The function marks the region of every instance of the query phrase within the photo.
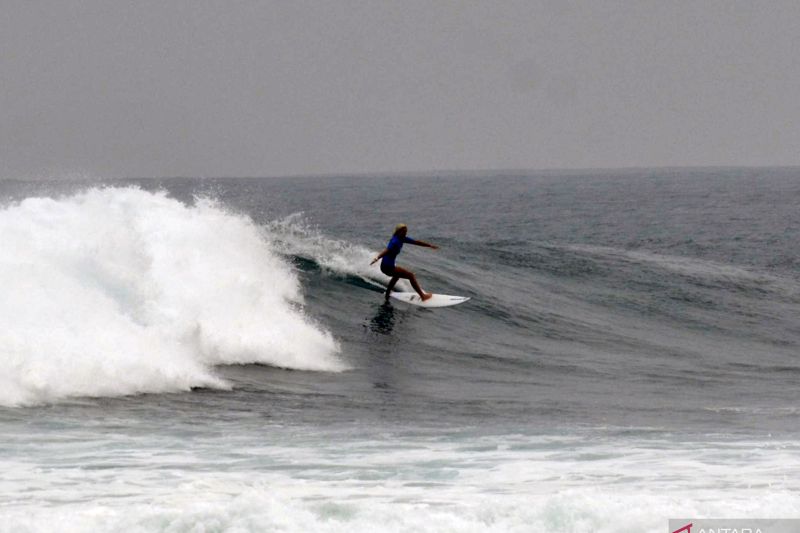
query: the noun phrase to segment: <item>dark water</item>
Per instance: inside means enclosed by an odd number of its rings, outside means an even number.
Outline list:
[[[252,364],[216,366],[213,371],[232,385],[231,391],[202,387],[191,392],[91,398],[70,396],[38,406],[16,406],[0,411],[0,420],[16,438],[17,451],[64,431],[75,435],[121,433],[140,443],[130,448],[149,455],[165,448],[183,450],[195,441],[200,458],[188,470],[248,472],[288,468],[287,483],[305,479],[325,484],[322,493],[302,496],[335,502],[331,488],[365,477],[364,464],[371,464],[378,488],[390,495],[406,494],[389,480],[441,484],[437,490],[456,487],[459,467],[513,481],[486,480],[493,490],[531,498],[544,485],[550,491],[611,485],[629,488],[652,499],[619,505],[649,505],[663,513],[678,510],[659,499],[668,478],[692,485],[677,466],[691,460],[710,480],[695,510],[725,509],[726,491],[742,487],[732,470],[754,468],[755,486],[795,491],[773,468],[797,473],[796,447],[800,418],[800,280],[798,276],[800,173],[797,169],[685,169],[458,176],[131,180],[104,185],[167,191],[169,197],[194,206],[197,197],[214,198],[219,208],[251,219],[300,280],[305,314],[339,343],[336,358],[348,368],[341,372],[306,371]],[[432,311],[384,301],[374,282],[386,280],[367,266],[400,221],[409,225],[409,236],[439,244],[438,252],[406,245],[397,263],[414,270],[426,290],[472,297],[467,304]],[[6,182],[0,188],[8,206],[28,196],[69,197],[88,183]],[[614,521],[601,513],[585,524],[559,521],[562,530],[611,530]],[[385,451],[426,450],[434,457],[378,465]],[[490,455],[486,471],[474,465],[489,438],[489,449],[528,450],[512,458]],[[497,529],[512,530],[529,520],[512,504]],[[796,499],[788,497],[755,510],[764,514],[796,511]],[[282,445],[310,450],[310,455],[282,462],[275,459]],[[603,472],[594,478],[569,463],[594,457]],[[162,482],[143,481],[135,502],[162,492]],[[529,482],[498,474],[518,462]],[[427,502],[435,492],[420,488],[407,502]],[[101,464],[109,456],[86,453],[73,460]],[[125,476],[135,478],[139,463],[121,461]],[[342,520],[355,529],[374,527],[351,516]],[[651,478],[648,473],[659,458],[666,473]],[[763,493],[744,491],[735,496],[743,501]],[[633,517],[644,530],[652,526],[645,518]],[[220,466],[220,452],[231,460],[230,468]],[[446,501],[472,501],[461,492]],[[428,516],[425,527],[443,530]],[[421,526],[401,519],[403,530]],[[727,451],[727,441],[745,447]],[[254,453],[260,443],[272,452]],[[329,520],[328,508],[316,514]],[[41,499],[53,498],[43,487]],[[561,449],[564,457],[547,455]]]
[[[344,349],[368,374],[380,398],[390,398],[399,420],[466,420],[475,418],[550,427],[576,423],[648,425],[686,431],[794,432],[798,427],[800,313],[797,270],[800,239],[800,175],[795,171],[657,171],[619,175],[494,176],[482,178],[342,179],[303,182],[299,196],[296,182],[252,182],[249,198],[269,199],[263,213],[303,211],[326,235],[379,250],[395,222],[408,222],[412,234],[442,245],[438,253],[406,246],[401,262],[417,270],[427,289],[473,297],[472,303],[439,312],[380,305],[376,295],[351,289],[355,280],[322,274],[311,266],[304,271],[311,307],[344,343]],[[227,202],[251,213],[256,207],[232,195]]]

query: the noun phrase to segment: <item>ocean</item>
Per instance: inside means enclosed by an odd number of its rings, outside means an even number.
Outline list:
[[[707,168],[271,178],[73,179],[0,182],[0,515],[0,532],[258,532],[263,531],[666,532],[668,517],[800,518],[800,169]],[[438,251],[406,245],[397,263],[414,270],[425,291],[472,297],[466,304],[433,310],[382,301],[381,286],[388,280],[371,261],[401,222],[409,225],[409,236],[438,244]]]

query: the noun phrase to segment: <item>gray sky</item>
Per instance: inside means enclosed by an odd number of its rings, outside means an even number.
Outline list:
[[[559,168],[708,165],[800,165],[800,1],[587,2],[301,1],[70,1],[0,0],[0,177],[72,176],[258,176],[501,168]]]

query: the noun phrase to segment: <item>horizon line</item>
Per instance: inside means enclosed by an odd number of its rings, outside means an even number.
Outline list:
[[[64,176],[48,176],[13,178],[0,178],[0,181],[26,181],[67,179],[76,181],[87,180],[139,180],[204,179],[285,179],[322,178],[385,178],[408,177],[437,177],[437,175],[458,176],[476,175],[484,173],[505,174],[516,177],[529,173],[567,173],[612,172],[698,170],[789,170],[800,169],[800,164],[793,165],[690,165],[654,166],[585,167],[508,168],[460,169],[443,169],[373,172],[369,171],[347,172],[278,174],[257,176],[213,175],[198,176],[186,175],[96,177],[82,176],[77,172],[69,172]]]

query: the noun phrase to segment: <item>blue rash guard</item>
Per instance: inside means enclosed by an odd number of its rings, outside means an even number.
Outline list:
[[[404,243],[416,244],[416,241],[408,237],[402,239],[397,236],[393,236],[388,243],[386,247],[388,251],[382,258],[381,265],[380,267],[382,272],[387,275],[392,276],[394,271],[396,258],[401,251]]]

